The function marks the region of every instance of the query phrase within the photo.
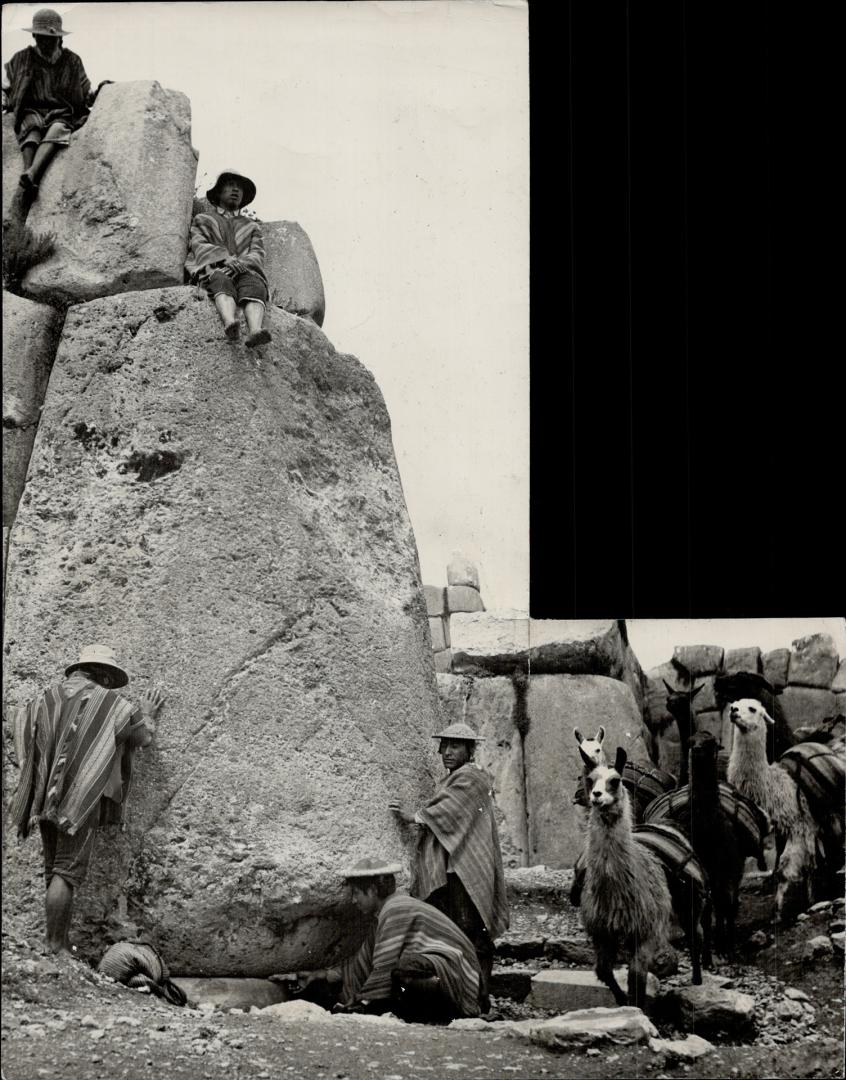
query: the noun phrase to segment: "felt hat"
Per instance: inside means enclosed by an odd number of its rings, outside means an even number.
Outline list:
[[[455,723],[430,737],[436,739],[445,739],[469,741],[477,742],[484,741],[485,737],[481,736],[468,725],[464,723]]]
[[[124,686],[129,682],[129,677],[125,670],[120,666],[116,659],[114,650],[108,646],[100,644],[92,644],[82,649],[78,661],[67,667],[65,671],[66,677],[82,666],[97,665],[106,667],[112,670],[118,680],[116,686]]]
[[[61,37],[66,36],[71,32],[63,30],[61,15],[52,9],[41,9],[33,15],[32,26],[28,28],[22,28],[23,32],[39,35],[54,37]]]
[[[401,866],[397,863],[389,863],[383,860],[365,857],[348,870],[344,872],[343,877],[349,879],[380,876],[380,875],[395,874],[401,872]]]
[[[228,178],[235,179],[244,186],[244,198],[240,208],[242,209],[248,205],[255,199],[256,193],[256,187],[252,180],[232,169],[228,169],[220,173],[213,187],[206,192],[206,199],[217,207],[221,187],[224,180]]]

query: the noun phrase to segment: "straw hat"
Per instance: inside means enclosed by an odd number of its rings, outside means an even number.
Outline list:
[[[484,741],[485,737],[478,734],[468,725],[464,723],[455,723],[450,725],[442,731],[431,736],[434,739],[447,739],[477,742]]]
[[[351,868],[342,874],[345,879],[352,879],[400,873],[401,869],[400,863],[389,863],[383,860],[366,857],[360,860]]]
[[[217,206],[221,186],[223,181],[228,178],[238,180],[244,187],[244,198],[240,208],[242,209],[251,203],[256,198],[256,186],[252,180],[232,169],[228,169],[220,173],[213,187],[206,192],[206,197],[213,205]]]
[[[60,14],[51,9],[41,9],[33,15],[32,26],[28,28],[22,28],[23,32],[39,35],[54,37],[61,37],[66,36],[71,32],[62,30],[62,19]]]
[[[81,667],[91,665],[98,665],[110,668],[120,681],[116,682],[117,687],[127,685],[129,677],[125,670],[120,666],[116,659],[114,650],[108,646],[100,644],[92,644],[82,649],[78,661],[66,668],[65,673],[67,677],[74,671]]]

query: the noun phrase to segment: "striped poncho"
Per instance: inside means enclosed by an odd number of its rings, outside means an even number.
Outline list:
[[[8,82],[8,107],[14,116],[14,130],[20,132],[26,111],[33,110],[40,114],[41,120],[47,124],[55,120],[63,120],[72,129],[79,128],[87,117],[91,86],[79,56],[62,46],[57,59],[52,62],[42,56],[34,45],[15,53],[5,67],[4,89]]]
[[[431,905],[405,895],[393,894],[387,898],[370,932],[356,954],[335,970],[343,976],[342,999],[344,1004],[389,999],[392,991],[391,973],[406,950],[425,956],[432,964],[444,989],[463,1016],[476,1016],[479,1012],[479,968],[474,948],[468,939],[451,920]]]
[[[457,873],[492,939],[498,936],[508,927],[509,918],[501,851],[491,797],[491,780],[487,774],[471,762],[456,769],[445,778],[433,797],[417,814],[425,827],[419,843],[413,894],[425,900],[437,889],[447,884],[447,870]]]
[[[241,270],[254,273],[267,283],[264,267],[265,251],[260,225],[255,221],[239,214],[216,213],[198,213],[191,223],[189,251],[185,266],[191,280],[203,283],[217,264],[223,262],[230,256],[237,258]]]
[[[13,710],[15,750],[21,771],[20,781],[10,809],[10,819],[24,838],[39,821],[48,821],[73,836],[100,804],[100,816],[96,824],[118,823],[122,818],[122,803],[128,791],[131,774],[130,728],[144,721],[130,702],[116,691],[103,688],[78,673],[48,688],[27,704]],[[116,772],[118,783],[112,783]]]

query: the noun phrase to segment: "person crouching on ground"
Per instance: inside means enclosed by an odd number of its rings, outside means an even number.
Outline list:
[[[56,151],[69,145],[71,133],[85,122],[92,102],[91,85],[79,56],[63,47],[62,38],[70,32],[62,30],[62,16],[50,9],[41,9],[34,15],[31,26],[24,31],[33,34],[35,44],[14,54],[6,65],[3,83],[3,109],[13,114],[14,129],[23,160],[24,170],[20,178],[20,185],[30,200],[37,194],[39,180]]]
[[[113,650],[105,645],[92,645],[83,649],[78,661],[67,668],[64,679],[41,692],[26,705],[13,709],[14,743],[21,776],[10,810],[10,819],[21,838],[26,838],[36,824],[40,828],[45,866],[46,945],[49,952],[73,954],[69,939],[74,894],[85,878],[93,850],[95,834],[99,825],[122,823],[124,801],[129,791],[133,750],[150,744],[154,731],[154,719],[165,699],[158,690],[145,691],[137,707],[115,690],[126,685],[129,677],[117,662]]]
[[[439,753],[448,772],[432,797],[419,811],[392,801],[388,807],[408,824],[421,826],[423,830],[418,847],[412,894],[438,908],[457,924],[474,945],[482,975],[480,990],[480,1008],[483,1015],[490,1011],[489,986],[494,956],[494,941],[509,925],[509,913],[500,845],[492,800],[492,779],[473,762],[476,744],[483,739],[466,724],[457,722],[433,736],[439,740]]]
[[[397,892],[395,875],[401,867],[378,859],[364,858],[344,874],[351,891],[351,900],[367,927],[367,935],[358,952],[337,967],[299,972],[297,978],[302,991],[319,980],[340,991],[340,1004],[335,1011],[360,1012],[393,1012],[407,1022],[444,1024],[461,1017],[477,1016],[480,972],[473,945],[451,920],[429,904]]]
[[[213,187],[207,191],[207,199],[215,208],[215,213],[199,213],[193,219],[190,232],[189,254],[185,264],[190,280],[203,286],[211,295],[224,326],[224,333],[229,340],[236,341],[240,333],[240,324],[236,304],[243,307],[249,333],[245,344],[251,348],[270,342],[271,334],[261,326],[269,293],[264,269],[265,251],[259,222],[245,216],[240,211],[255,199],[256,187],[250,179],[231,170],[221,173]]]

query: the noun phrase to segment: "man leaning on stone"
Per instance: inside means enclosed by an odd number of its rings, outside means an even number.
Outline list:
[[[189,252],[186,267],[190,280],[203,286],[211,295],[224,326],[224,333],[229,340],[236,341],[241,333],[236,304],[243,307],[249,333],[245,345],[253,348],[271,341],[271,335],[262,325],[268,293],[267,281],[264,269],[265,253],[260,224],[240,212],[255,199],[256,187],[250,179],[232,170],[221,173],[205,195],[214,208],[214,213],[198,213],[191,224]]]
[[[71,133],[85,122],[94,96],[80,57],[63,47],[62,38],[70,32],[62,29],[62,16],[50,9],[42,9],[33,16],[32,26],[24,30],[33,35],[36,44],[14,54],[5,66],[3,84],[3,111],[12,113],[15,131],[23,159],[24,170],[20,178],[20,185],[30,200],[36,196],[40,178],[56,151],[69,145]]]
[[[73,954],[69,936],[74,893],[86,877],[98,825],[122,823],[123,807],[129,789],[134,748],[147,746],[153,738],[155,717],[164,700],[157,690],[145,691],[136,707],[116,690],[128,683],[128,676],[109,647],[95,644],[83,649],[78,661],[67,668],[64,679],[48,687],[25,705],[13,710],[15,748],[21,776],[10,810],[10,820],[24,839],[37,824],[41,834],[45,868],[46,943],[49,952]]]

